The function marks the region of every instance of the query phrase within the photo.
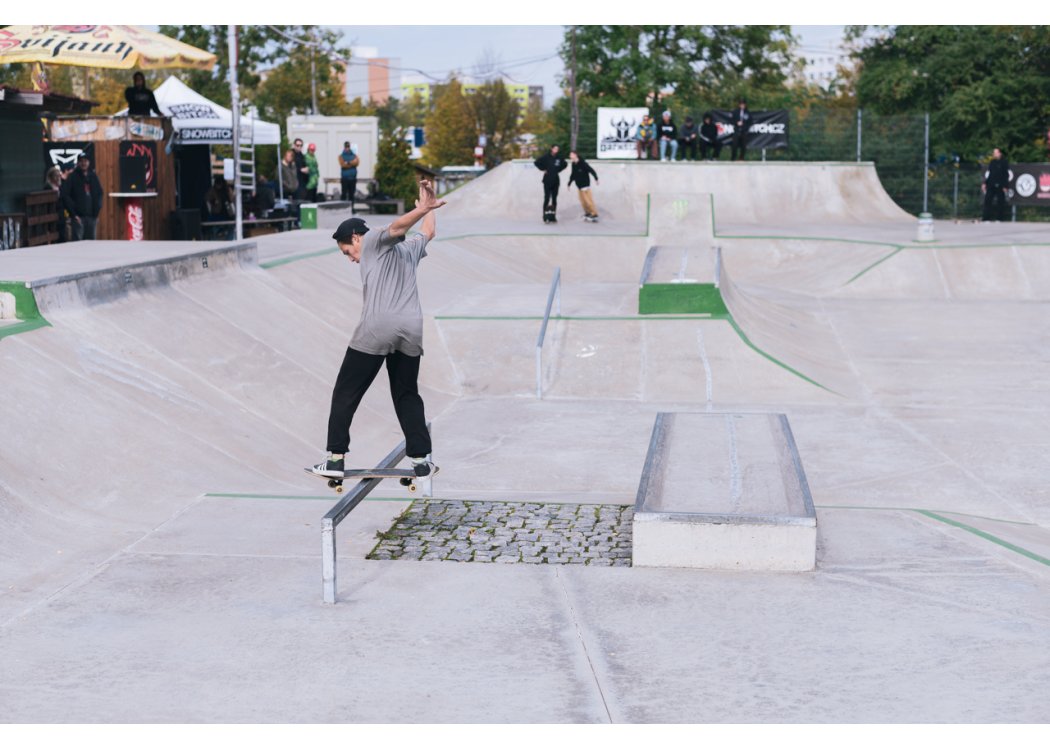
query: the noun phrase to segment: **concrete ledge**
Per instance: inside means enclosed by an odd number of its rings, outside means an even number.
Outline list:
[[[254,242],[242,242],[191,253],[113,267],[98,268],[55,277],[26,281],[25,286],[31,288],[37,308],[42,312],[71,307],[81,307],[110,302],[126,297],[131,292],[167,286],[174,282],[198,276],[216,274],[258,265],[258,252]]]
[[[659,413],[656,420],[636,502],[633,523],[633,565],[638,566],[706,568],[729,570],[777,570],[806,571],[815,568],[816,518],[805,475],[786,416],[782,414]]]

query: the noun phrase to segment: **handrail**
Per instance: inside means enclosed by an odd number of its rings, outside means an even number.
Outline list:
[[[557,295],[557,315],[561,317],[560,290],[560,267],[557,267],[554,272],[548,297],[544,316],[536,346],[536,380],[537,398],[542,398],[542,349],[553,302]]]
[[[346,497],[334,506],[322,519],[322,577],[323,599],[325,603],[334,604],[336,600],[336,526],[373,490],[383,481],[378,478],[361,480]],[[404,440],[379,462],[378,468],[392,468],[406,456],[406,444]],[[432,496],[432,477],[428,476],[422,481],[422,496],[427,497]],[[428,421],[427,428],[429,433],[432,424]]]
[[[721,246],[717,246],[714,248],[715,252],[714,286],[716,288],[720,288],[721,275],[722,271],[722,250]]]

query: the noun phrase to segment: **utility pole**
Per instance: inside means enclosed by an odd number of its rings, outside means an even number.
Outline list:
[[[315,29],[313,27],[310,32],[311,44],[311,82],[312,104],[312,112],[315,117],[318,113],[316,78],[316,38]]]
[[[929,167],[929,114],[927,111],[924,117],[924,144],[923,187],[923,213],[928,213],[928,189]]]
[[[571,56],[570,79],[572,119],[571,125],[570,150],[575,151],[577,147],[577,143],[579,124],[576,90],[576,29],[574,25],[571,29]]]
[[[237,28],[234,24],[228,26],[229,81],[231,100],[233,155],[234,171],[235,215],[235,238],[239,240],[243,239],[242,198],[242,192],[240,188],[240,106],[237,67],[238,61],[237,38]]]

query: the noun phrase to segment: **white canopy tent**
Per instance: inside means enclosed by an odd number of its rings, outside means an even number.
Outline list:
[[[186,145],[233,144],[232,111],[215,103],[191,89],[174,76],[170,77],[154,91],[157,102],[162,112],[171,118],[176,143]],[[276,124],[241,116],[241,141],[255,145],[280,145],[280,127]],[[127,113],[126,109],[116,114],[123,115]]]

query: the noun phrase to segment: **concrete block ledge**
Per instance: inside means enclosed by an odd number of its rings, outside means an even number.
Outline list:
[[[637,566],[703,568],[725,570],[763,570],[801,571],[814,570],[817,524],[808,485],[786,414],[658,413],[636,501],[633,522],[633,564]]]

